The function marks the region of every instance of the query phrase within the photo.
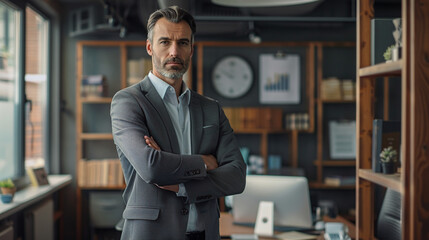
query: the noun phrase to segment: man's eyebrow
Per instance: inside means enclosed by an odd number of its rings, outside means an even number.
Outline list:
[[[171,41],[171,39],[167,37],[161,37],[157,40],[159,41],[163,41],[166,40]],[[182,38],[177,41],[186,42],[190,42],[190,39],[186,38]]]
[[[167,37],[160,37],[158,40],[158,41],[165,40],[171,40]]]

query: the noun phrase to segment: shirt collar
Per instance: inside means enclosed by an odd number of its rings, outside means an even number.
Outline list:
[[[151,82],[162,99],[165,99],[167,92],[168,91],[172,91],[170,90],[171,88],[174,93],[174,97],[175,95],[174,88],[170,85],[156,76],[150,71],[148,75],[149,78]],[[186,81],[182,81],[182,86],[181,93],[178,99],[182,102],[183,100],[186,105],[189,105],[190,101],[190,91],[185,82]]]

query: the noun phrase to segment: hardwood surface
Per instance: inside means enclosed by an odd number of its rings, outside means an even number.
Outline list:
[[[219,218],[220,228],[220,233],[221,237],[227,237],[232,235],[233,234],[253,234],[255,230],[251,227],[236,225],[233,222],[233,217],[230,213],[222,212],[221,211],[220,220]],[[349,237],[350,235],[353,239],[353,236],[355,236],[355,226],[344,218],[340,216],[335,217],[337,218],[333,218],[325,217],[324,220],[326,222],[341,222],[345,224],[348,228],[349,232]],[[274,239],[276,238],[264,237],[259,237],[260,240],[270,239]],[[318,239],[323,240],[323,236],[319,236]],[[275,234],[278,234],[281,233],[276,231]]]

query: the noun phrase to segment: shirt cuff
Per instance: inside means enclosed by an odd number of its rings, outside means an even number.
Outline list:
[[[179,186],[179,191],[175,194],[179,197],[187,197],[186,189],[184,185],[184,183],[180,183]]]

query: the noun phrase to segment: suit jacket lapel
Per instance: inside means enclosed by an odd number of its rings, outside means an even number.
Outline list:
[[[199,100],[193,96],[195,93],[191,91],[191,99],[189,108],[190,112],[191,126],[191,140],[192,152],[193,154],[197,154],[199,150],[200,145],[202,136],[203,122],[203,115],[202,108],[201,104]]]
[[[174,128],[167,110],[163,102],[163,101],[147,76],[141,83],[141,88],[147,98],[151,103],[152,104],[162,120],[163,123],[168,134],[171,147],[174,153],[180,153],[180,148],[178,143],[177,136],[174,130]]]

